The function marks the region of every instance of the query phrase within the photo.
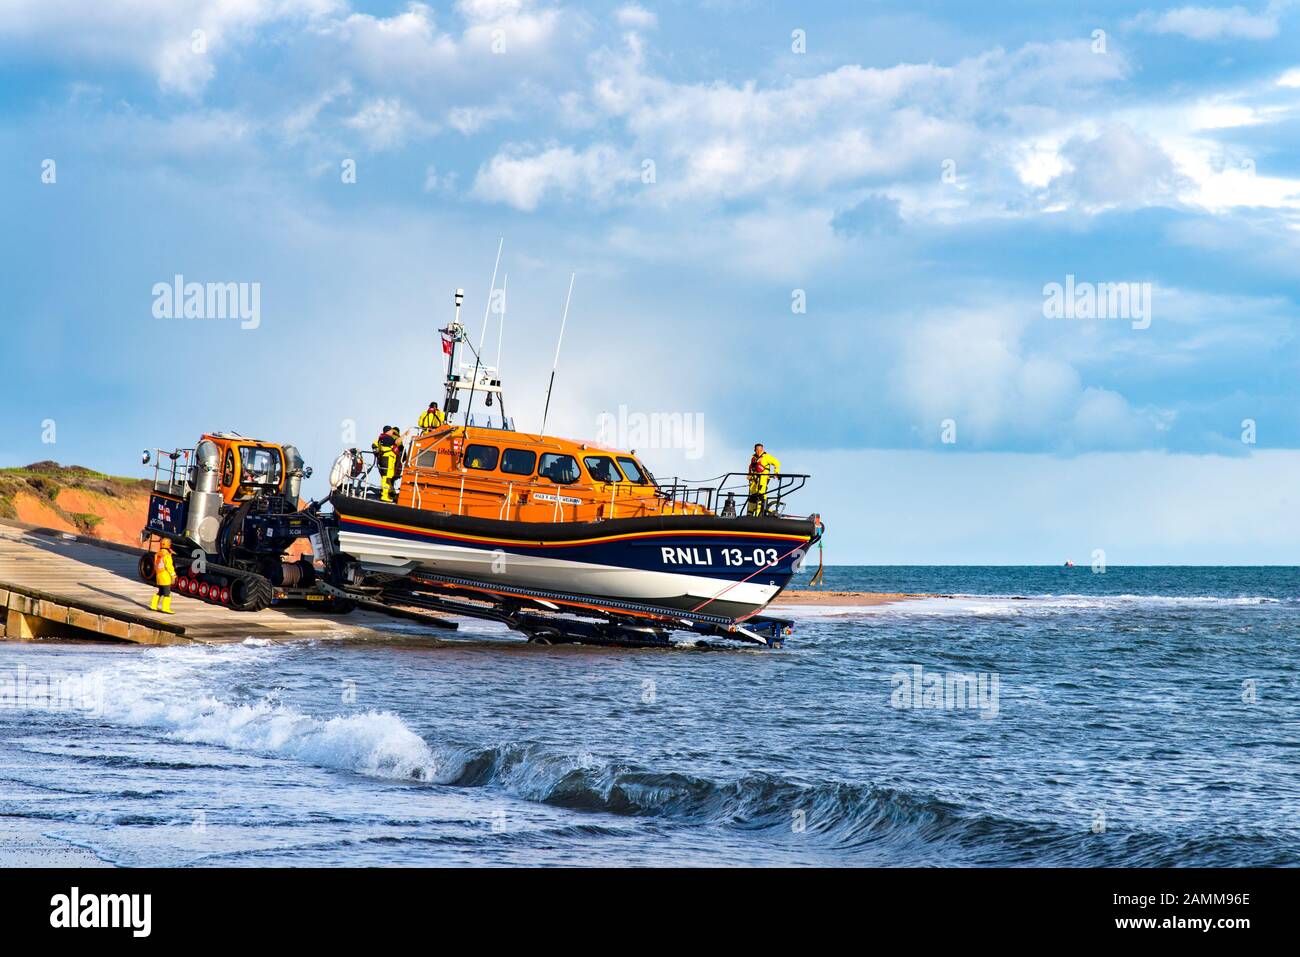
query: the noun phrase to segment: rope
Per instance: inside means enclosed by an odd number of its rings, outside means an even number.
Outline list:
[[[802,544],[796,546],[774,561],[760,567],[744,578],[733,582],[712,597],[690,610],[691,613],[697,612],[720,597],[733,588],[746,582],[768,568],[778,565],[786,558],[806,546]]]

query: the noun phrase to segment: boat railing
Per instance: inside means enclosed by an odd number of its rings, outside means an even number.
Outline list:
[[[464,417],[452,416],[448,424],[466,426],[475,428],[515,432],[513,417],[502,417],[489,414],[480,416],[470,413],[466,422]],[[459,418],[460,422],[452,421]]]
[[[753,474],[746,472],[730,472],[718,477],[701,480],[688,480],[675,477],[658,482],[658,495],[664,501],[665,511],[670,512],[678,508],[702,508],[722,517],[740,517],[748,515],[786,515],[789,497],[804,487],[811,474],[804,473]]]
[[[656,482],[654,500],[659,501],[658,514],[710,512],[721,517],[768,516],[788,516],[788,501],[793,494],[803,488],[811,476],[805,473],[783,473],[755,475],[745,472],[732,472],[709,479],[691,480],[674,477]],[[466,487],[464,473],[446,482],[420,482],[420,469],[407,466],[403,471],[401,484],[411,486],[413,507],[424,508],[424,494],[436,490],[456,497],[455,514],[465,514],[471,498],[476,508],[483,508],[483,496],[493,499],[499,518],[507,519],[518,492],[529,493],[545,488],[555,505],[550,521],[565,521],[563,486],[511,481],[500,491]],[[381,497],[382,478],[374,452],[349,450],[356,464],[333,492],[346,497],[376,499]],[[612,482],[601,518],[621,517],[620,513],[635,514],[644,509],[647,500],[634,485]]]
[[[341,477],[341,482],[331,490],[336,494],[347,497],[358,498],[378,498],[380,493],[380,477],[378,473],[376,457],[373,452],[352,449],[343,454],[351,459],[350,473]]]

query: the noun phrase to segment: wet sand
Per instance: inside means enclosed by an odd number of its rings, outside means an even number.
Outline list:
[[[55,868],[78,867],[104,868],[112,866],[99,859],[92,851],[44,835],[38,827],[19,821],[7,821],[0,824],[0,868]]]

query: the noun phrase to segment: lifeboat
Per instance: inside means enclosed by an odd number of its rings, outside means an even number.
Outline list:
[[[740,624],[758,614],[785,588],[823,532],[819,517],[788,514],[788,498],[805,484],[808,475],[772,473],[757,482],[746,472],[734,472],[703,482],[659,481],[637,453],[594,442],[518,431],[504,412],[504,396],[496,370],[477,361],[454,372],[455,351],[466,344],[457,291],[457,320],[441,331],[448,363],[444,409],[450,420],[436,427],[405,432],[400,447],[400,478],[389,502],[377,485],[372,453],[350,449],[336,461],[330,477],[338,550],[372,582],[459,591],[498,605],[572,609],[619,618]],[[468,413],[476,394],[500,414],[485,421]]]

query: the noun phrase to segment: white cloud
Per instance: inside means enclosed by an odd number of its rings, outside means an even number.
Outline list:
[[[493,122],[512,117],[515,111],[507,104],[498,102],[497,104],[478,106],[462,106],[454,107],[448,112],[447,124],[464,135],[472,135]]]
[[[411,139],[429,136],[436,131],[436,126],[425,121],[413,110],[403,105],[399,98],[377,98],[369,101],[355,114],[345,121],[346,125],[362,134],[368,145],[375,149],[383,150],[402,146]]]
[[[1240,5],[1229,8],[1186,6],[1159,13],[1147,10],[1130,21],[1133,26],[1158,34],[1174,34],[1201,41],[1230,38],[1263,40],[1276,37],[1279,31],[1278,16],[1272,5],[1261,14],[1255,14]]]
[[[1136,412],[1119,393],[1083,384],[1079,372],[1059,355],[1029,348],[1024,341],[1034,306],[973,308],[957,313],[918,317],[903,333],[899,358],[892,371],[892,391],[904,413],[914,421],[917,433],[938,443],[943,419],[956,421],[958,442],[970,447],[1026,442],[1067,451],[1134,447],[1151,438],[1155,428],[1149,417]]]
[[[345,79],[334,86],[313,97],[305,103],[291,110],[279,123],[280,132],[286,142],[297,144],[309,137],[323,111],[340,99],[349,96],[352,92],[352,84]]]
[[[630,164],[654,161],[657,181],[653,190],[634,193],[638,201],[659,203],[763,197],[778,189],[806,194],[930,171],[940,158],[978,153],[988,138],[980,129],[988,114],[1068,90],[1072,98],[1085,97],[1090,89],[1126,75],[1127,66],[1121,55],[1096,56],[1085,42],[1028,45],[1011,53],[994,51],[950,65],[904,64],[884,69],[847,65],[816,76],[791,79],[777,85],[672,82],[647,71],[640,38],[629,33],[622,51],[605,50],[593,58],[590,109],[623,127],[622,151]],[[485,165],[485,181],[500,169],[517,169],[526,158],[516,150]],[[583,115],[583,107],[571,98],[562,102],[567,115]],[[545,189],[525,192],[531,205],[543,200]],[[547,165],[566,157],[554,154],[532,165]]]
[[[430,73],[450,68],[456,61],[458,49],[454,37],[437,30],[432,9],[422,3],[411,3],[405,11],[387,18],[354,12],[341,21],[330,25],[327,32],[341,41],[348,63],[371,79],[383,75],[427,77]]]
[[[1254,161],[1248,158],[1234,160],[1226,156],[1222,149],[1212,145],[1190,143],[1176,154],[1176,159],[1187,180],[1182,197],[1184,202],[1215,212],[1221,212],[1234,207],[1248,207],[1282,209],[1300,211],[1300,179],[1265,175],[1257,171]]]
[[[113,66],[127,65],[153,74],[163,92],[198,98],[219,74],[223,57],[261,38],[306,51],[306,60],[328,65],[337,81],[340,69],[349,72],[376,96],[401,95],[412,103],[417,93],[428,101],[461,91],[506,86],[525,75],[544,77],[556,68],[556,46],[582,34],[580,16],[530,0],[462,0],[456,6],[457,28],[440,28],[429,4],[414,1],[389,17],[352,11],[349,0],[121,0],[101,3],[84,0],[7,0],[0,4],[0,42],[62,59]],[[562,36],[558,30],[566,15],[571,20]],[[489,63],[481,58],[498,53]]]
[[[580,151],[571,148],[554,146],[533,152],[524,147],[508,147],[479,169],[472,191],[477,198],[492,202],[503,202],[525,211],[533,211],[548,193],[599,200],[606,200],[620,184],[636,177],[639,170],[621,157],[617,150],[605,144],[597,144]]]
[[[458,0],[457,9],[468,23],[463,39],[465,46],[473,51],[504,55],[543,49],[552,39],[560,19],[560,10],[553,8],[538,8],[528,0]]]
[[[654,29],[657,25],[657,15],[635,3],[630,3],[618,9],[616,13],[616,19],[621,26],[632,29]]]
[[[1105,124],[1094,136],[1076,136],[1063,144],[1058,154],[1063,165],[1060,175],[1052,179],[1048,188],[1049,201],[1094,210],[1162,204],[1169,204],[1176,199],[1180,180],[1173,162],[1157,142],[1122,123]]]
[[[128,64],[155,73],[161,90],[190,97],[199,95],[216,74],[216,64],[223,53],[252,39],[257,29],[273,23],[312,23],[337,11],[342,0],[136,0],[114,3],[88,3],[77,0],[8,0],[0,6],[0,41],[8,40],[58,56],[115,64]]]
[[[331,23],[321,33],[323,47],[319,55],[349,71],[373,95],[399,97],[428,116],[446,116],[448,125],[468,135],[479,131],[489,123],[553,105],[559,93],[579,76],[581,57],[574,51],[586,34],[582,15],[557,7],[543,7],[532,0],[473,0],[456,4],[459,31],[438,21],[431,6],[412,1],[404,11],[388,17],[356,12]]]

